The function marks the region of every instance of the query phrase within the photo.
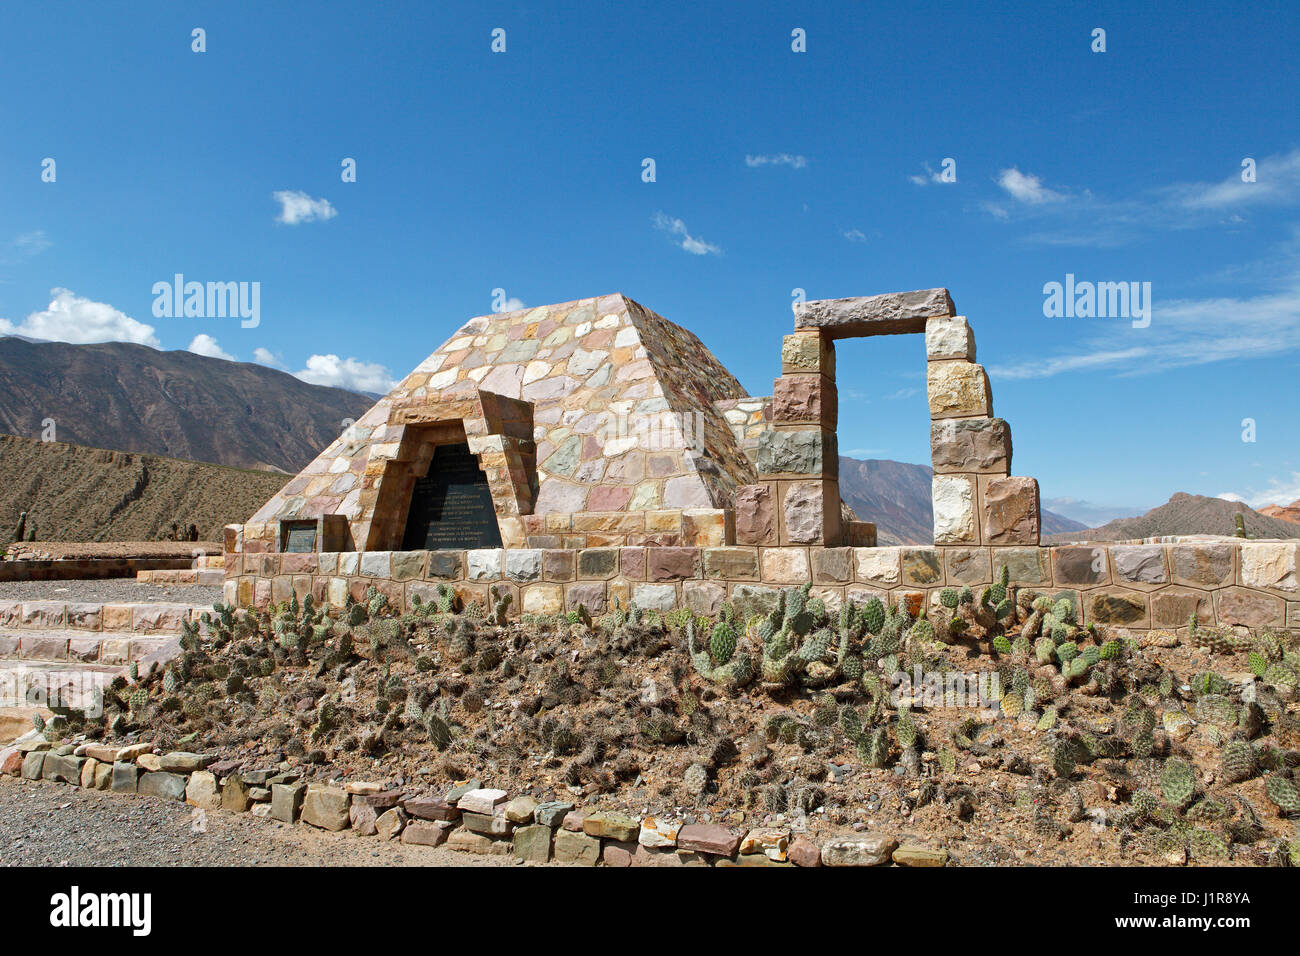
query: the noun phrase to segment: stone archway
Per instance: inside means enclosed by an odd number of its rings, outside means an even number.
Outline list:
[[[778,544],[875,544],[871,521],[841,522],[838,485],[837,398],[834,340],[878,335],[923,333],[925,337],[933,471],[932,497],[935,545],[965,546],[1039,544],[1041,523],[1037,480],[1011,476],[1011,438],[1008,423],[993,416],[991,391],[985,369],[977,363],[973,334],[966,319],[958,315],[946,289],[934,289],[866,297],[812,301],[795,304],[795,330],[782,341],[782,374],[774,383],[771,429],[761,438],[756,458],[760,486],[745,493],[768,496],[775,513]]]

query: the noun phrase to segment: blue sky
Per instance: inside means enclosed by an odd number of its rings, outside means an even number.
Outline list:
[[[1300,42],[1296,4],[942,4],[900,3],[594,4],[327,4],[6,4],[0,11],[0,331],[76,340],[123,338],[271,363],[315,381],[374,391],[406,373],[466,319],[492,310],[494,288],[530,306],[620,291],[699,334],[753,394],[770,394],[794,288],[820,299],[945,285],[971,322],[994,388],[995,412],[1013,425],[1016,473],[1038,476],[1048,505],[1086,521],[1155,506],[1175,491],[1236,495],[1254,504],[1300,499],[1300,387],[1300,73],[1290,66]],[[918,336],[843,342],[839,346],[842,452],[928,463],[923,346]],[[237,318],[155,318],[153,286],[178,272],[192,280],[260,282],[260,324],[244,329]],[[1077,281],[1152,283],[1152,319],[1045,317],[1045,283]],[[356,159],[356,182],[341,181],[341,162]],[[505,29],[506,52],[491,52],[493,29]],[[206,52],[191,50],[193,28],[205,30]],[[955,160],[956,182],[940,182],[945,159]],[[807,52],[792,51],[792,30],[805,31]],[[1094,28],[1105,29],[1105,52],[1092,52]],[[1244,159],[1255,160],[1256,182],[1242,182]],[[644,158],[655,159],[655,182],[642,181]],[[44,159],[55,160],[55,182],[42,182]]]

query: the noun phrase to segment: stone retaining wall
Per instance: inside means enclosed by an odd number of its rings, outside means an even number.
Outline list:
[[[159,650],[178,634],[183,621],[197,621],[207,608],[180,604],[106,604],[41,601],[0,601],[0,659],[125,665],[133,660],[142,660]]]
[[[192,557],[187,556],[168,558],[94,558],[39,560],[0,560],[0,581],[55,580],[123,578],[135,577],[141,572],[189,569],[192,564]]]
[[[945,866],[950,860],[946,848],[901,841],[895,835],[881,832],[856,832],[820,839],[784,824],[750,829],[736,822],[715,823],[665,816],[632,816],[616,811],[578,807],[568,799],[541,801],[528,794],[514,796],[471,780],[443,794],[416,794],[368,781],[329,784],[305,782],[297,771],[274,768],[247,770],[234,761],[217,762],[211,755],[156,752],[148,743],[124,747],[89,744],[54,748],[46,741],[27,740],[0,752],[0,773],[99,790],[184,802],[195,808],[195,826],[201,826],[206,812],[244,812],[288,824],[300,823],[331,831],[349,830],[382,843],[430,846],[483,855],[511,856],[525,862],[620,866],[749,866],[774,867],[859,866]]]
[[[1293,542],[1253,542],[1227,538],[1150,544],[995,547],[650,547],[289,554],[273,553],[227,554],[224,600],[237,606],[261,608],[309,593],[337,608],[375,586],[395,606],[408,611],[417,596],[427,604],[441,582],[452,585],[464,601],[485,600],[491,585],[513,595],[512,613],[554,613],[584,605],[592,612],[602,612],[614,596],[652,610],[685,606],[701,614],[715,614],[724,600],[734,600],[750,613],[774,595],[775,589],[809,582],[831,608],[844,599],[862,601],[872,597],[937,601],[941,588],[988,585],[1008,566],[1012,582],[1029,589],[1078,592],[1083,621],[1136,629],[1185,627],[1193,611],[1203,623],[1230,626],[1300,626],[1300,587],[1296,570],[1300,546]]]

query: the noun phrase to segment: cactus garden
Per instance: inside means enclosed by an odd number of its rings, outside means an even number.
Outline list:
[[[451,588],[399,615],[377,591],[337,609],[294,598],[263,613],[217,605],[199,624],[187,625],[171,662],[133,670],[104,689],[102,718],[67,712],[38,727],[50,741],[151,742],[160,749],[216,754],[244,765],[292,767],[309,779],[370,779],[433,795],[471,778],[536,798],[749,826],[783,826],[817,835],[883,828],[943,847],[957,864],[1271,865],[1300,862],[1300,713],[1297,708],[1300,638],[1291,631],[1209,628],[1192,619],[1184,629],[1133,634],[1078,624],[1077,595],[1016,588],[1004,577],[986,589],[942,589],[931,603],[824,603],[805,586],[776,591],[772,600],[726,603],[714,618],[614,604],[607,612],[507,617],[509,594],[464,606]]]

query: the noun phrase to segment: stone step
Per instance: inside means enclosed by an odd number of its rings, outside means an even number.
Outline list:
[[[92,663],[19,660],[0,657],[0,715],[11,714],[56,706],[82,710],[95,707],[97,689],[107,686],[122,671],[123,667]]]
[[[99,664],[120,669],[133,660],[141,660],[174,639],[174,635],[166,632],[152,633],[72,630],[48,628],[36,629],[20,629],[0,627],[0,659],[20,660],[28,662]]]
[[[152,633],[165,635],[179,633],[182,622],[199,619],[204,612],[212,611],[210,606],[160,602],[108,604],[52,601],[0,601],[0,629],[37,630],[70,630],[95,633],[125,631],[145,636]]]
[[[136,580],[142,583],[211,586],[219,587],[223,585],[226,573],[220,568],[199,568],[195,569],[143,570],[137,572]]]

